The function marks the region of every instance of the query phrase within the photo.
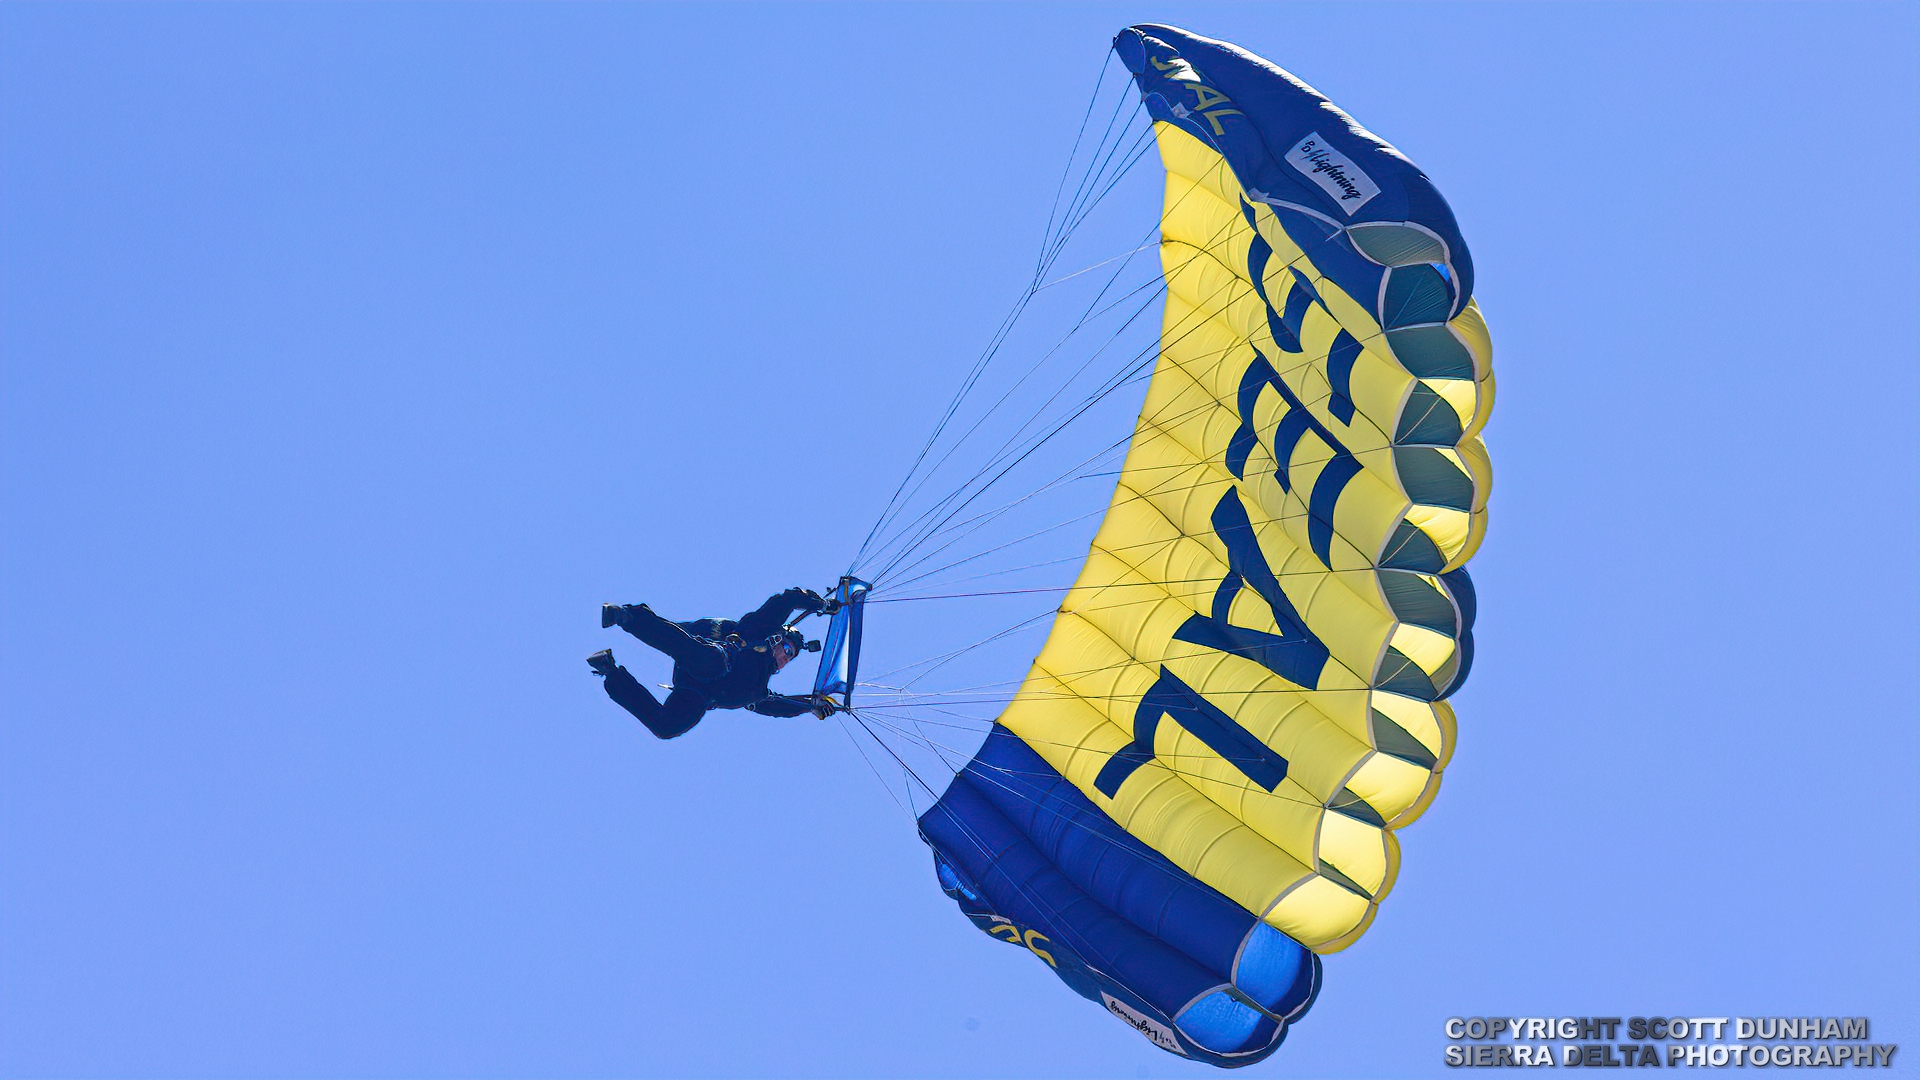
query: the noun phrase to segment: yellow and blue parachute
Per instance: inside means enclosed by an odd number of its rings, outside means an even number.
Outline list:
[[[1166,26],[1136,25],[1113,42],[1144,100],[1167,174],[1160,247],[1167,294],[1157,362],[1112,501],[1084,565],[1028,675],[973,759],[918,821],[945,890],[983,931],[1029,950],[1072,987],[1169,1051],[1221,1066],[1247,1065],[1271,1053],[1319,992],[1322,955],[1347,947],[1365,931],[1397,875],[1396,830],[1427,808],[1454,746],[1454,714],[1444,699],[1462,684],[1473,659],[1474,590],[1463,567],[1484,536],[1490,471],[1479,433],[1494,401],[1488,332],[1472,299],[1473,266],[1447,203],[1414,164],[1289,73],[1237,47]],[[832,689],[852,685],[842,664]]]

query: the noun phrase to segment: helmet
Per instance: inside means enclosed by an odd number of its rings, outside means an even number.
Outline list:
[[[804,636],[795,628],[788,626],[768,638],[765,648],[775,656],[775,671],[779,670],[801,653],[805,644]],[[780,659],[783,651],[786,659]]]
[[[815,640],[806,640],[802,632],[793,626],[784,626],[778,634],[774,635],[774,639],[787,641],[793,652],[797,655],[801,652],[819,652],[822,648],[822,642]]]

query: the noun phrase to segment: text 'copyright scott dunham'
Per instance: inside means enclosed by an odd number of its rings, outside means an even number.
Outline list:
[[[1451,1017],[1445,1023],[1445,1064],[1451,1067],[1537,1068],[1542,1067],[1708,1067],[1890,1067],[1898,1045],[1870,1042],[1870,1021],[1863,1017],[1498,1017]]]

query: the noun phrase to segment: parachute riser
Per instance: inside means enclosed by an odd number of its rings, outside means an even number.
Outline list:
[[[871,587],[870,583],[851,576],[843,576],[827,596],[832,609],[827,613],[830,621],[823,639],[821,658],[813,689],[815,697],[831,701],[842,710],[850,708],[853,687],[857,678],[857,667],[863,634],[864,604]]]

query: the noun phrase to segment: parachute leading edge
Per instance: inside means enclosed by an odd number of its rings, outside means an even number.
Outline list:
[[[1455,742],[1450,696],[1470,669],[1476,599],[1464,566],[1484,537],[1490,468],[1480,436],[1494,400],[1489,335],[1472,296],[1474,268],[1449,206],[1415,165],[1290,74],[1237,47],[1159,25],[1125,29],[1113,44],[1142,94],[1168,175],[1160,243],[1167,290],[1159,357],[1114,496],[1085,564],[1028,676],[973,761],[919,822],[946,891],[982,930],[1032,951],[1067,983],[1167,1050],[1220,1066],[1246,1065],[1270,1055],[1318,992],[1321,960],[1364,934],[1398,873],[1398,830],[1429,806]]]

